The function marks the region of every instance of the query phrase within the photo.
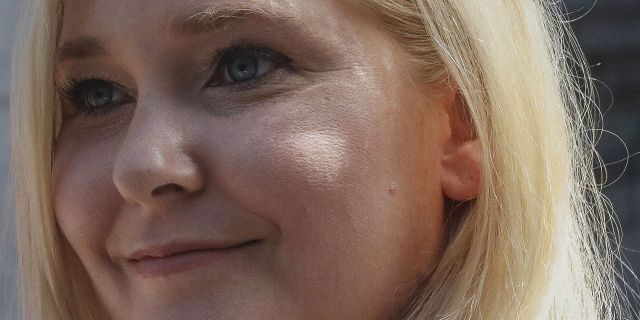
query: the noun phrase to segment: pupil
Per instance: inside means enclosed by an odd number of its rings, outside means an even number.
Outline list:
[[[233,60],[230,67],[229,75],[232,80],[237,82],[251,80],[257,76],[258,68],[258,62],[256,58],[245,57]]]
[[[110,104],[113,98],[113,91],[109,88],[104,86],[100,86],[89,91],[87,99],[87,105],[94,107]]]

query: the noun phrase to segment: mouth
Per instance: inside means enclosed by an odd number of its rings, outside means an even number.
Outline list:
[[[221,263],[244,251],[260,243],[260,240],[250,240],[236,244],[214,244],[192,243],[175,244],[159,247],[153,247],[140,250],[133,253],[128,260],[128,262],[136,273],[145,278],[162,277],[166,277],[173,274],[184,272],[194,269]]]

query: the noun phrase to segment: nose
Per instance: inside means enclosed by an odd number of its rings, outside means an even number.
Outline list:
[[[199,191],[204,187],[205,182],[201,168],[191,152],[190,147],[190,138],[180,114],[179,110],[164,100],[157,103],[143,103],[139,100],[134,113],[130,121],[128,130],[116,157],[113,172],[113,181],[121,196],[128,202],[140,205],[147,209],[156,210],[162,206]]]

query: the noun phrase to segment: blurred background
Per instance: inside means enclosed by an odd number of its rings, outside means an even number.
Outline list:
[[[10,147],[9,142],[9,95],[11,60],[11,48],[17,17],[19,0],[0,0],[0,216],[0,319],[16,319],[15,312],[9,305],[16,299],[16,276],[17,262],[15,242],[15,220],[6,200],[6,188],[9,166]]]
[[[564,0],[569,18],[575,20],[572,25],[587,56],[593,75],[598,81],[601,109],[604,115],[604,132],[597,149],[607,165],[608,177],[604,191],[612,202],[622,226],[624,252],[635,272],[640,274],[640,6],[640,0]],[[9,80],[11,65],[11,51],[20,0],[0,0],[0,192],[4,196],[9,167]],[[11,210],[2,210],[0,231],[0,299],[0,318],[15,319],[8,305],[15,297],[15,271],[17,267],[14,221]],[[0,206],[8,207],[3,196],[0,200]]]

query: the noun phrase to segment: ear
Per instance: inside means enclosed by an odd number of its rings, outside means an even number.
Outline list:
[[[475,198],[479,195],[482,183],[482,178],[483,172],[481,160],[481,147],[476,135],[474,127],[468,115],[466,106],[461,96],[453,89],[446,102],[445,108],[449,122],[449,134],[445,141],[441,162],[441,184],[442,190],[445,196],[450,199],[461,202],[470,200]]]

